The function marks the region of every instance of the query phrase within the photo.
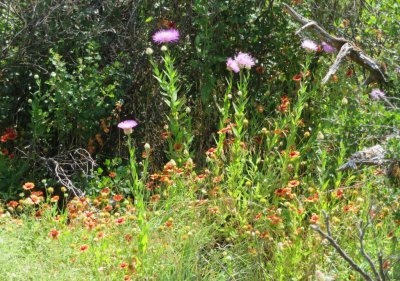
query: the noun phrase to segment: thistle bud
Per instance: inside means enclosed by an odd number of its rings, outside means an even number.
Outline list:
[[[152,55],[154,51],[153,50],[152,48],[146,48],[145,54],[146,53],[148,55]]]

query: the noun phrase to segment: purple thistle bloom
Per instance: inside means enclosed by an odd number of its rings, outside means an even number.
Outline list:
[[[325,42],[321,42],[323,50],[325,51],[323,52],[329,53],[333,53],[337,51],[336,48],[330,45]]]
[[[312,40],[306,39],[307,40],[303,40],[301,46],[305,49],[309,51],[318,51],[319,49],[318,45],[313,41]]]
[[[251,69],[251,67],[255,65],[254,57],[253,59],[249,54],[240,52],[239,53],[236,57],[235,55],[235,60],[241,69],[242,68]]]
[[[385,94],[382,90],[378,89],[373,89],[369,95],[371,99],[375,100],[379,100],[385,98]]]
[[[233,58],[228,58],[227,61],[226,66],[227,64],[227,69],[230,71],[232,71],[236,73],[240,72],[240,68],[239,65],[236,60],[231,59]]]
[[[165,30],[160,30],[155,33],[152,38],[155,43],[159,44],[177,42],[179,39],[179,35],[180,37],[179,31],[175,29],[169,29]]]
[[[132,133],[132,129],[138,125],[138,123],[134,120],[127,120],[120,122],[118,125],[119,128],[123,129],[125,134],[130,134]]]

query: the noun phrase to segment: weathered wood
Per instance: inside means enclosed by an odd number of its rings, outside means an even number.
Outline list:
[[[344,38],[338,37],[331,35],[316,22],[305,18],[288,5],[283,2],[284,10],[296,21],[303,25],[296,33],[297,34],[307,29],[311,30],[319,39],[334,47],[338,50],[341,57],[336,60],[325,77],[322,82],[323,84],[327,83],[329,79],[337,70],[344,57],[347,56],[353,61],[364,68],[369,71],[370,75],[363,84],[367,85],[374,82],[383,83],[388,82],[383,68],[380,64],[370,57],[361,49],[352,42]]]

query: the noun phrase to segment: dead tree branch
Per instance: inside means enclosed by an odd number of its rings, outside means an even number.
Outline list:
[[[365,52],[349,40],[331,35],[314,21],[308,19],[299,14],[292,8],[283,2],[284,10],[296,21],[303,25],[296,33],[297,34],[307,29],[311,30],[320,40],[325,42],[330,45],[334,46],[338,50],[340,50],[337,58],[334,64],[332,65],[327,74],[322,81],[322,84],[327,83],[330,77],[335,74],[341,62],[343,61],[344,57],[348,57],[357,64],[368,70],[370,75],[363,84],[367,85],[373,82],[386,83],[387,79],[383,67],[372,58],[368,56]]]
[[[373,281],[374,279],[366,272],[355,263],[349,256],[340,246],[332,236],[331,230],[330,228],[329,217],[324,211],[323,214],[325,218],[325,224],[327,231],[327,233],[321,230],[321,228],[317,225],[311,225],[311,228],[317,232],[323,237],[329,241],[329,242],[335,249],[344,260],[356,271],[361,274],[364,279],[368,281]]]
[[[87,150],[81,148],[77,148],[58,155],[50,158],[40,157],[47,165],[48,170],[56,177],[59,183],[68,188],[74,195],[82,198],[85,194],[82,190],[77,187],[72,180],[72,177],[78,173],[81,173],[88,177],[92,172],[96,164]]]
[[[363,223],[361,220],[357,227],[359,232],[359,239],[360,247],[360,251],[363,256],[367,261],[375,276],[376,280],[381,281],[382,281],[381,277],[378,272],[370,256],[365,252],[364,243],[364,238],[366,229],[369,225],[369,221],[368,219],[366,223],[363,227]]]

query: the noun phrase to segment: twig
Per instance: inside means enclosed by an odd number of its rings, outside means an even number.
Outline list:
[[[322,236],[329,241],[329,242],[335,249],[344,260],[347,261],[350,266],[356,271],[362,275],[364,279],[369,281],[373,281],[372,277],[371,277],[361,268],[356,264],[340,246],[334,239],[331,234],[331,232],[329,220],[329,217],[324,211],[323,214],[325,218],[325,223],[327,230],[328,233],[323,232],[320,227],[316,225],[311,225],[311,228],[316,231]]]
[[[65,152],[52,157],[37,156],[46,167],[49,172],[54,175],[58,182],[72,192],[75,196],[80,197],[85,196],[85,192],[80,189],[76,186],[72,180],[73,176],[80,172],[81,173],[88,177],[92,172],[95,166],[97,166],[94,160],[88,151],[82,148],[77,148]],[[20,149],[18,149],[21,153],[28,157],[28,153]]]
[[[382,280],[385,280],[386,278],[385,272],[384,271],[383,260],[383,256],[381,250],[378,255],[379,269],[379,273]]]
[[[343,45],[338,54],[335,61],[329,69],[328,73],[326,74],[321,83],[324,84],[325,84],[329,81],[330,77],[336,73],[340,65],[344,60],[347,55],[351,52],[352,48],[350,44],[348,43],[347,43]]]
[[[366,228],[367,228],[369,224],[369,220],[368,219],[364,227],[363,228],[363,223],[361,220],[360,222],[358,226],[357,226],[359,233],[360,251],[369,264],[376,278],[376,280],[382,281],[378,272],[376,269],[376,268],[369,255],[365,252],[364,245],[364,239]]]

